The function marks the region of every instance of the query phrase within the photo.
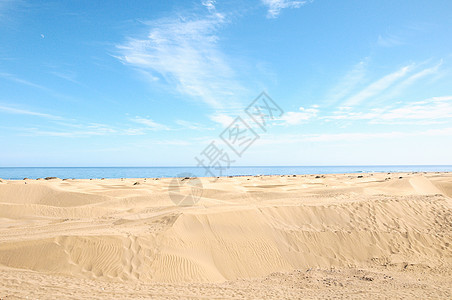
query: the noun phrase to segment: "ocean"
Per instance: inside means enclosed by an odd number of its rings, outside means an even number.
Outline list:
[[[26,177],[32,179],[50,177],[85,179],[96,178],[151,178],[174,177],[186,176],[187,173],[191,175],[200,177],[209,176],[202,167],[0,167],[0,178],[10,180],[21,180]],[[452,165],[402,165],[400,166],[392,165],[386,166],[235,166],[223,171],[222,176],[263,175],[285,175],[351,173],[390,172],[452,172]],[[220,174],[215,172],[215,175],[220,176]]]

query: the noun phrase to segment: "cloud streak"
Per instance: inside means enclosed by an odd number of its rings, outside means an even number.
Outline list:
[[[215,11],[216,7],[215,8],[216,1],[214,0],[204,0],[203,2],[202,0],[202,5],[206,7],[210,12]]]
[[[33,116],[40,117],[52,120],[61,120],[64,118],[50,114],[43,113],[27,110],[10,107],[6,106],[0,105],[0,112],[3,112],[11,114],[15,114]]]
[[[333,142],[349,142],[373,139],[389,139],[422,136],[428,137],[437,136],[452,136],[452,127],[446,127],[446,128],[422,130],[423,131],[399,131],[377,132],[355,132],[333,133],[297,134],[275,135],[270,135],[262,138],[259,142],[261,144],[273,145],[278,144],[284,145],[289,144],[296,144],[304,142],[320,142],[324,143]]]
[[[447,122],[447,121],[452,120],[452,96],[445,96],[441,97],[435,97],[420,101],[403,104],[398,107],[391,106],[389,107],[375,108],[365,112],[357,112],[356,110],[348,109],[340,109],[335,111],[333,115],[324,117],[324,119],[331,120],[348,120],[352,121],[361,120],[366,120],[373,124],[403,124],[414,123],[423,124]]]
[[[308,3],[313,2],[308,0],[304,1],[282,0],[262,0],[262,3],[268,7],[268,11],[267,16],[269,18],[277,18],[279,15],[282,9],[291,8],[298,8]]]
[[[31,87],[42,90],[48,92],[53,92],[52,90],[48,88],[38,84],[19,78],[14,75],[13,74],[0,72],[0,77],[11,81],[25,85]]]
[[[387,34],[385,35],[379,35],[377,41],[377,45],[381,47],[392,47],[399,46],[404,44],[403,40],[398,36],[391,34]]]
[[[388,100],[394,101],[396,97],[400,95],[410,87],[422,80],[429,78],[435,79],[442,72],[441,68],[443,64],[442,60],[435,65],[425,66],[425,63],[416,64],[414,63],[404,66],[393,72],[383,76],[373,82],[363,85],[368,75],[368,59],[364,59],[353,67],[344,77],[340,79],[336,85],[329,91],[325,97],[325,104],[332,105],[340,101],[340,107],[357,107],[361,105],[381,103]]]
[[[244,88],[236,81],[234,72],[230,66],[227,58],[218,45],[218,37],[217,33],[226,22],[225,17],[218,13],[211,13],[206,16],[197,16],[190,18],[167,18],[147,23],[149,29],[146,38],[128,38],[126,43],[116,46],[120,53],[117,57],[122,63],[147,73],[147,78],[153,78],[152,82],[165,82],[171,86],[175,86],[178,92],[185,96],[189,96],[194,99],[198,99],[216,109],[221,109],[233,103],[236,95]],[[205,6],[210,10],[214,9],[214,1],[206,1]]]
[[[201,130],[214,130],[214,128],[210,127],[202,126],[204,125],[195,122],[191,122],[183,120],[177,120],[176,123],[177,124],[183,127],[179,129]]]
[[[76,138],[84,138],[100,136],[129,136],[144,135],[150,129],[146,127],[133,128],[135,127],[124,128],[125,126],[123,125],[119,127],[100,123],[79,123],[75,124],[58,122],[58,126],[53,126],[49,128],[43,127],[38,128],[34,127],[14,128],[16,130],[23,132],[27,136],[48,136],[53,137]]]
[[[298,112],[287,112],[279,119],[283,121],[285,125],[298,125],[302,123],[312,119],[316,117],[319,111],[316,107],[306,108],[300,107]]]
[[[45,92],[57,99],[61,99],[73,101],[74,99],[72,96],[64,95],[47,87],[18,77],[13,74],[2,72],[0,72],[0,78],[3,78],[10,81],[40,90]]]
[[[383,77],[369,85],[356,94],[347,99],[342,106],[353,106],[359,104],[364,101],[384,91],[391,86],[396,82],[405,76],[413,69],[413,65],[409,65],[403,67],[396,71]]]
[[[333,104],[342,99],[351,93],[364,79],[366,74],[368,61],[364,59],[357,64],[347,73],[345,75],[331,90],[328,94],[326,101],[329,104]]]
[[[143,125],[145,125],[147,129],[152,130],[156,130],[154,131],[161,130],[171,130],[168,126],[158,123],[152,120],[152,119],[140,117],[137,116],[130,121]]]

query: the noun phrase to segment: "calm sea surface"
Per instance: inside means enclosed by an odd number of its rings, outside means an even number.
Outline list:
[[[199,167],[0,167],[0,178],[12,180],[20,180],[26,177],[32,179],[50,177],[86,179],[93,178],[149,178],[186,176],[179,174],[186,173],[190,173],[198,177],[207,176],[204,169]],[[223,176],[252,175],[281,175],[304,174],[362,173],[377,172],[452,172],[452,165],[433,166],[424,165],[422,166],[275,166],[231,167],[227,170],[223,171]]]

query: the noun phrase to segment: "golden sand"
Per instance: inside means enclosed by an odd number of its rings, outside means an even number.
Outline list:
[[[201,199],[193,206],[176,206],[169,197],[168,189],[171,179],[48,180],[0,181],[0,299],[31,298],[88,298],[92,299],[157,298],[283,299],[328,297],[383,298],[391,297],[432,298],[452,298],[452,173],[417,173],[381,174],[365,174],[274,176],[256,176],[221,178],[214,182],[202,177],[203,191]]]

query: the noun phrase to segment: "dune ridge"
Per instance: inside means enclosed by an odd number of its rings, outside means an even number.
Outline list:
[[[446,281],[452,278],[452,220],[451,207],[452,175],[448,173],[361,174],[357,174],[278,176],[253,176],[222,178],[213,183],[203,177],[204,194],[195,206],[176,206],[169,198],[167,189],[170,179],[155,180],[143,179],[20,181],[3,181],[0,186],[0,268],[8,272],[34,272],[43,276],[69,276],[78,280],[85,280],[145,284],[173,284],[190,283],[219,284],[266,277],[277,272],[290,275],[294,270],[327,269],[357,270],[361,268],[380,268],[424,274],[435,274]],[[450,284],[445,286],[446,292],[450,291]]]

